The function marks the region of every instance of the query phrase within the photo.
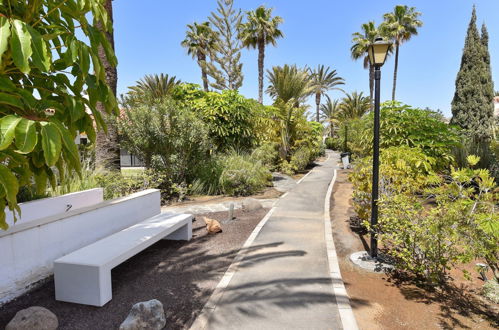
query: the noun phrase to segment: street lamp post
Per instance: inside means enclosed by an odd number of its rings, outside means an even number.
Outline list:
[[[375,228],[378,222],[378,209],[379,187],[379,158],[380,112],[380,91],[381,67],[385,62],[391,43],[383,40],[382,38],[377,38],[373,44],[369,47],[368,52],[370,64],[375,68],[374,74],[375,84],[374,125],[373,154],[372,194],[371,205],[371,230],[370,251],[370,255],[373,259],[377,258],[378,254],[376,230]]]

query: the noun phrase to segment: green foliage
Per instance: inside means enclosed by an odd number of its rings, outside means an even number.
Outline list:
[[[155,100],[162,99],[172,94],[175,87],[181,83],[175,76],[169,77],[168,74],[162,74],[146,75],[138,81],[137,80],[136,85],[129,87],[128,97],[137,98],[144,100],[148,99]]]
[[[295,151],[291,157],[289,164],[291,168],[292,169],[296,172],[300,172],[304,171],[312,159],[313,158],[312,151],[307,147],[300,147]]]
[[[279,153],[278,151],[279,147],[277,143],[265,143],[254,149],[251,154],[251,158],[255,160],[260,162],[271,170],[275,170],[279,163]]]
[[[237,37],[238,31],[242,18],[241,10],[233,8],[233,0],[217,0],[217,12],[212,12],[208,19],[213,26],[215,32],[218,36],[215,41],[213,47],[208,49],[209,57],[210,60],[203,64],[208,75],[212,77],[215,81],[210,85],[217,90],[237,90],[241,87],[243,79],[241,57],[242,42]]]
[[[272,177],[270,171],[263,165],[260,162],[252,160],[251,156],[234,153],[222,157],[221,160],[223,168],[220,178],[220,185],[223,192],[228,195],[241,196],[251,195],[260,191],[268,185]]]
[[[184,106],[173,100],[167,98],[150,105],[142,105],[126,110],[124,115],[119,121],[121,136],[121,143],[123,147],[143,160],[147,168],[152,168],[167,173],[169,179],[175,183],[190,183],[194,177],[196,164],[202,163],[207,158],[211,146],[207,127],[191,108]]]
[[[209,126],[210,135],[214,143],[217,150],[224,151],[233,148],[237,150],[245,150],[250,148],[254,142],[254,137],[252,132],[253,124],[251,109],[252,109],[252,103],[237,92],[238,91],[227,90],[220,93],[208,92],[204,98],[198,100],[196,107],[202,114],[204,121]]]
[[[483,285],[482,292],[483,296],[484,296],[488,299],[496,304],[499,304],[499,283],[497,279],[491,279],[493,280],[489,280]]]
[[[341,143],[340,138],[336,137],[327,137],[325,140],[326,147],[329,149],[338,151],[339,150],[341,149]]]
[[[395,102],[387,102],[382,105],[380,123],[380,148],[387,148],[393,146],[406,146],[419,148],[428,156],[435,158],[439,167],[444,168],[453,163],[452,150],[460,141],[458,131],[454,128],[441,121],[439,113],[426,109],[421,109],[415,108]],[[353,125],[349,125],[349,147],[352,151],[362,157],[371,153],[373,134],[373,114],[369,113],[358,122]]]
[[[281,66],[274,66],[272,70],[268,70],[267,74],[269,81],[269,86],[266,91],[275,100],[275,104],[281,102],[285,104],[289,103],[298,108],[305,100],[314,91],[310,75],[308,70],[299,68],[295,65],[287,65]]]
[[[488,34],[484,26],[481,37],[476,25],[476,12],[474,6],[468,29],[462,56],[460,69],[457,75],[455,93],[452,102],[452,113],[453,115],[451,123],[458,125],[469,132],[474,139],[483,140],[488,140],[491,135],[491,130],[494,110],[493,99],[494,93],[491,74],[490,63],[490,57],[488,49]]]
[[[404,146],[381,149],[380,160],[380,172],[379,189],[380,195],[412,194],[421,192],[427,185],[438,182],[438,179],[433,173],[436,161],[435,159],[424,154],[420,149]],[[369,220],[371,209],[372,167],[372,156],[356,160],[353,172],[350,175],[350,179],[353,184],[354,188],[353,198],[355,211],[361,220],[365,221]]]
[[[198,177],[191,186],[194,193],[223,194],[234,196],[244,196],[253,194],[259,192],[269,184],[271,179],[271,174],[267,167],[263,165],[260,161],[247,154],[239,154],[236,152],[230,152],[229,154],[216,156],[199,168]]]
[[[86,132],[92,143],[95,139],[94,119],[98,128],[106,127],[96,106],[99,101],[106,112],[111,113],[118,110],[114,95],[106,83],[103,65],[98,55],[99,48],[105,52],[110,65],[116,65],[116,59],[104,33],[112,28],[102,1],[96,0],[81,1],[69,0],[58,2],[43,0],[26,3],[8,0],[0,3],[0,63],[0,178],[0,228],[6,229],[4,209],[6,205],[11,210],[18,210],[16,196],[20,187],[36,183],[38,192],[43,191],[47,183],[57,184],[53,167],[79,171],[80,165],[77,149],[73,141],[77,131]],[[103,32],[93,26],[98,21],[102,23]],[[92,115],[86,113],[85,108],[91,109]],[[88,17],[93,17],[94,22],[89,22]],[[58,171],[62,180],[64,172]]]

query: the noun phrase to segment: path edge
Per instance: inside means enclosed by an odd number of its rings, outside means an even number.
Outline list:
[[[337,256],[333,237],[332,226],[330,215],[330,203],[332,192],[337,176],[337,171],[335,168],[333,177],[329,185],[325,198],[324,215],[325,237],[327,253],[327,257],[329,266],[329,272],[333,285],[333,291],[336,301],[343,329],[348,330],[359,330],[350,302],[350,300],[342,279]]]
[[[201,311],[192,324],[189,329],[192,330],[200,330],[205,329],[211,316],[215,310],[219,301],[230,282],[233,276],[237,270],[241,262],[247,254],[247,248],[249,248],[256,238],[263,227],[276,209],[276,205],[280,198],[279,198],[254,229],[243,245],[217,285],[215,289]]]

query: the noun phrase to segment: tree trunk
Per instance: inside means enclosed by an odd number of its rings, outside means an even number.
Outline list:
[[[316,121],[319,122],[320,122],[320,106],[321,94],[320,92],[316,92]]]
[[[258,94],[259,92],[259,103],[263,105],[263,86],[264,72],[264,68],[265,44],[263,40],[258,42],[258,47],[259,51],[258,56],[258,71],[259,75],[258,79],[259,89]]]
[[[374,107],[374,99],[373,94],[374,96],[374,65],[373,67],[370,63],[369,65],[369,80],[370,98],[370,110],[373,111]]]
[[[200,51],[199,51],[197,55],[198,59],[198,63],[201,69],[203,85],[204,91],[207,92],[209,91],[209,85],[208,78],[205,66],[206,62],[206,55]]]
[[[400,42],[396,41],[396,51],[395,56],[394,73],[393,84],[392,97],[392,101],[395,101],[396,89],[397,75],[398,67],[399,49],[399,43]]]
[[[97,106],[98,111],[100,111],[107,126],[107,134],[102,130],[97,132],[95,149],[96,159],[96,167],[101,167],[112,170],[120,170],[120,151],[116,118],[112,115],[106,113],[105,110],[104,105],[99,102]],[[102,61],[106,77],[106,82],[116,97],[117,85],[117,69],[109,63],[103,48],[100,46],[98,50],[98,54],[101,61]],[[113,23],[113,17],[112,0],[106,0],[104,6],[108,14],[111,23]],[[109,31],[104,33],[111,46],[114,51],[114,40],[113,31]],[[97,22],[96,27],[103,32],[104,28],[102,22]]]

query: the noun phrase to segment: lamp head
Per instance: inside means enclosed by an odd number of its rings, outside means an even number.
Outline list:
[[[375,39],[375,42],[370,45],[368,49],[369,60],[370,64],[376,67],[381,67],[385,63],[387,56],[389,50],[392,43],[388,41],[383,40],[383,38],[379,37]]]

